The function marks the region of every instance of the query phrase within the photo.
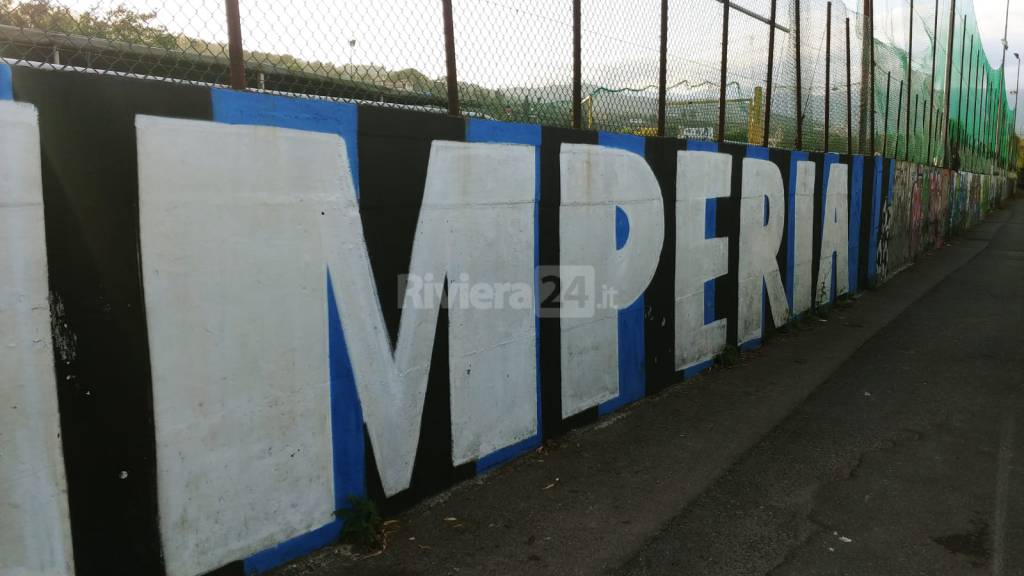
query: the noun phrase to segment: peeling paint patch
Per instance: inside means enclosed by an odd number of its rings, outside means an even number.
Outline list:
[[[70,326],[68,320],[63,300],[59,294],[50,291],[50,307],[51,329],[53,337],[54,350],[58,360],[66,365],[72,364],[77,356],[78,338]]]

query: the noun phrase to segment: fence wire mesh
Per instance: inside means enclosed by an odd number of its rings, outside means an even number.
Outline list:
[[[648,135],[659,135],[659,98],[664,90],[664,136],[709,139],[843,153],[870,153],[983,171],[1016,158],[1015,105],[1004,90],[1005,70],[987,59],[971,0],[874,0],[871,12],[858,0],[668,0],[664,60],[666,79],[660,83],[662,0],[451,0],[453,36],[446,39],[443,0],[238,0],[246,89],[448,113],[449,109],[447,45],[455,61],[459,113],[470,116],[565,127],[573,125],[573,104],[580,110],[580,128]],[[230,84],[229,30],[225,0],[0,0],[0,57],[13,64],[83,69],[215,85]],[[580,101],[574,103],[574,34],[580,34]],[[580,16],[579,31],[573,30],[576,5]],[[774,43],[770,40],[774,5]],[[774,62],[769,83],[769,53]]]

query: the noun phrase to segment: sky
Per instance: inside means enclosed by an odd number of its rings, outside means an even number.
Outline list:
[[[427,0],[240,0],[245,49],[288,54],[310,61],[380,65],[392,70],[414,68],[433,78],[445,75],[441,1]],[[571,78],[571,2],[567,0],[453,0],[459,80],[493,87],[563,85]],[[659,4],[658,0],[583,0],[583,76],[584,84],[635,89],[654,85],[657,79]],[[717,82],[722,8],[719,0],[670,0],[669,83],[680,96],[716,92],[701,81]],[[157,22],[172,31],[213,41],[226,42],[222,0],[57,0],[76,11],[98,6],[101,11],[120,4],[157,14]],[[766,70],[766,26],[741,14],[731,17],[729,74],[750,87],[761,82]],[[972,0],[989,63],[999,66],[1006,0]],[[881,38],[887,26],[892,41],[906,45],[907,0],[875,0],[876,34]],[[1007,64],[1008,90],[1016,88],[1016,51],[1024,54],[1024,0],[1010,0]],[[736,4],[767,17],[771,0],[732,0]],[[934,0],[915,0],[919,19],[934,17]],[[859,11],[860,0],[836,0],[835,10],[842,15],[844,2],[851,12]],[[778,1],[780,22],[788,21],[790,1]],[[948,20],[949,0],[939,0],[942,27]],[[821,6],[821,0],[802,0],[806,18],[807,6]],[[1024,133],[1024,114],[1018,120],[1018,132]],[[776,59],[793,57],[777,51]],[[842,31],[833,30],[834,38],[842,38]],[[805,33],[823,35],[823,29]]]

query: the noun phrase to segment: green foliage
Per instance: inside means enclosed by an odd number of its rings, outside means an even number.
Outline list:
[[[724,367],[731,367],[737,365],[740,360],[740,352],[738,347],[733,345],[729,345],[715,358],[718,364]]]
[[[178,38],[163,27],[153,24],[156,12],[137,12],[121,5],[102,12],[93,7],[79,15],[51,0],[28,0],[16,3],[12,0],[0,0],[0,24],[57,32],[163,48],[172,49],[178,47]]]
[[[336,511],[336,515],[344,521],[341,539],[346,543],[369,548],[379,548],[383,543],[383,520],[374,502],[366,497],[348,496],[349,507]]]

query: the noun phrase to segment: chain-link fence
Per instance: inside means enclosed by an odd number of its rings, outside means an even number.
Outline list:
[[[0,57],[13,64],[66,67],[415,109],[546,125],[770,145],[775,147],[882,155],[985,171],[1016,158],[1015,107],[1004,90],[1004,69],[986,59],[971,0],[487,0],[184,0],[172,4],[150,0],[0,0]]]

